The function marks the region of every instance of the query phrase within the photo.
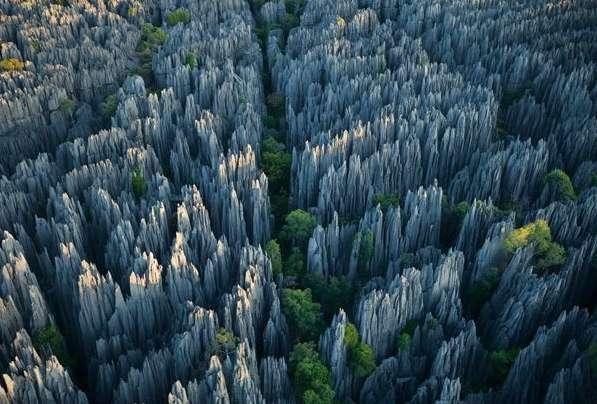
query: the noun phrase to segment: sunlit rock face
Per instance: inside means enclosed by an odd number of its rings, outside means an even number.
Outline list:
[[[597,7],[594,0],[552,3],[421,0],[167,0],[0,0],[0,403],[370,403],[589,403],[597,396],[597,98]]]

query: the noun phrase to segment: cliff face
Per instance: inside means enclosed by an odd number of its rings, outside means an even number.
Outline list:
[[[597,319],[594,313],[597,284],[597,25],[597,10],[592,0],[554,3],[422,0],[186,1],[93,0],[28,1],[0,1],[0,231],[0,403],[198,403],[389,402],[552,403],[589,402],[597,393]],[[305,289],[293,300],[292,289]]]

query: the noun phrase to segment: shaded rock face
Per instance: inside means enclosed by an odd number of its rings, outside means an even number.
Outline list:
[[[595,77],[597,46],[597,9],[592,0],[554,3],[405,0],[205,1],[73,0],[52,2],[3,0],[0,9],[0,403],[307,403],[329,386],[338,402],[471,403],[554,403],[589,402],[597,395],[597,319],[594,313],[597,282],[597,82]],[[299,326],[317,316],[321,333],[312,339],[317,364],[328,368],[312,383],[305,382],[314,366],[298,369],[292,355]],[[315,224],[294,256],[283,230],[285,213],[297,208],[312,214]],[[311,288],[315,317],[306,309],[292,319],[284,288]],[[356,325],[360,350],[349,348],[345,338],[349,323]],[[267,242],[276,237],[282,249],[282,274]],[[531,223],[548,225],[549,232],[533,233]]]

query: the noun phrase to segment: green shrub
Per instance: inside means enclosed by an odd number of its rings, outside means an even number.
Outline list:
[[[191,15],[189,11],[183,8],[179,8],[169,13],[166,18],[167,24],[172,27],[180,23],[186,24],[191,21]]]
[[[272,239],[267,243],[265,247],[265,251],[271,262],[273,273],[276,275],[282,273],[282,259],[280,247],[276,240]]]
[[[75,107],[75,101],[69,98],[63,98],[59,100],[59,103],[58,110],[65,113],[70,114],[74,111]]]
[[[417,320],[412,320],[408,321],[402,329],[398,337],[397,338],[396,343],[397,351],[402,351],[408,349],[411,343],[414,332],[418,324]]]
[[[138,166],[132,171],[131,184],[133,192],[137,199],[140,199],[145,193],[147,189],[147,185],[142,171]]]
[[[321,360],[317,352],[313,343],[298,343],[294,348],[289,357],[289,365],[297,398],[304,403],[332,404],[334,399],[335,392],[331,386],[331,374],[329,370]]]
[[[216,334],[216,349],[217,353],[222,353],[220,354],[226,355],[235,350],[238,343],[238,338],[236,338],[232,332],[224,328],[220,328]]]
[[[149,23],[144,23],[142,26],[142,31],[139,44],[137,46],[137,51],[141,51],[146,48],[151,48],[163,45],[165,43],[167,36],[164,30]]]
[[[400,196],[396,193],[382,193],[376,194],[373,198],[373,203],[376,207],[379,203],[381,210],[385,211],[390,208],[395,208],[400,206]]]
[[[361,378],[368,376],[375,368],[375,360],[372,348],[367,344],[361,341],[358,331],[352,323],[347,323],[344,336],[344,343],[347,347],[348,359],[348,365],[353,370],[356,377]]]
[[[552,171],[545,176],[544,181],[545,186],[552,186],[556,188],[557,192],[557,196],[558,200],[569,201],[576,200],[577,197],[574,188],[570,179],[568,175],[564,171],[557,169]]]
[[[300,247],[304,249],[316,226],[316,220],[313,215],[300,209],[295,209],[286,216],[284,225],[280,233],[281,239],[289,245],[295,247]]]
[[[74,365],[74,361],[67,351],[64,339],[55,325],[48,325],[33,335],[32,341],[33,345],[38,353],[42,352],[46,349],[50,349],[53,355],[55,355],[63,365],[72,368]]]
[[[113,116],[116,111],[118,104],[118,97],[114,94],[109,94],[103,101],[100,106],[101,113],[104,119],[109,119]]]
[[[25,62],[22,61],[16,58],[8,58],[0,60],[0,71],[19,71],[24,69],[25,67]]]
[[[504,247],[507,252],[512,254],[519,248],[525,247],[531,243],[535,243],[535,266],[541,271],[547,270],[561,265],[565,262],[566,256],[565,249],[560,245],[552,241],[551,233],[548,223],[544,220],[540,219],[528,224],[509,233],[504,242]]]
[[[412,337],[410,334],[402,332],[403,333],[400,333],[397,339],[396,345],[398,351],[403,351],[408,349],[411,343]]]
[[[367,276],[367,269],[374,252],[374,238],[373,234],[369,229],[361,233],[361,239],[359,248],[358,265],[359,274],[362,276]]]
[[[198,66],[198,62],[197,57],[194,53],[190,52],[186,54],[185,61],[185,65],[189,66],[192,69],[196,68]]]
[[[283,310],[290,326],[293,334],[300,341],[316,340],[323,329],[324,325],[320,304],[314,302],[312,296],[311,290],[307,289],[283,289],[282,298],[282,304]]]
[[[519,353],[520,349],[516,348],[513,348],[508,350],[501,350],[495,351],[490,353],[489,360],[492,371],[492,381],[494,386],[501,385],[506,379],[511,367],[515,361]]]
[[[467,297],[468,305],[472,314],[476,317],[479,315],[482,307],[489,299],[499,284],[500,276],[499,272],[497,268],[490,268],[484,278],[474,283],[467,291]]]
[[[127,15],[130,17],[135,17],[139,15],[141,10],[142,9],[138,6],[129,6],[128,10],[127,11]]]

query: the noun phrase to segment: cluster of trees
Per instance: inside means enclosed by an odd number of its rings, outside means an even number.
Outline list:
[[[552,240],[551,232],[548,223],[544,220],[540,219],[516,229],[509,233],[504,241],[504,249],[510,254],[514,254],[520,248],[533,244],[535,248],[535,267],[541,272],[552,270],[558,267],[564,263],[566,259],[566,250],[560,245]]]
[[[317,351],[313,342],[297,343],[289,356],[289,366],[293,381],[296,395],[299,400],[306,404],[333,404],[335,393],[331,385],[331,374],[329,370],[322,361]]]
[[[153,55],[159,46],[163,45],[166,40],[167,36],[164,30],[149,23],[145,23],[142,25],[141,36],[137,45],[136,50],[137,56],[139,60],[139,65],[130,72],[140,76],[144,79],[146,86],[150,88],[156,84],[153,76],[152,61]]]

